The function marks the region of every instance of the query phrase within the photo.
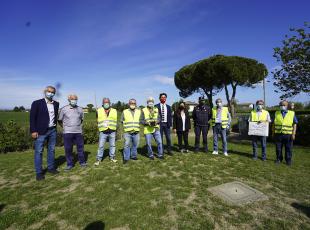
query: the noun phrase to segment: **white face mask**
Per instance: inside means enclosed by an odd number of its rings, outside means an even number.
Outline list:
[[[154,103],[153,102],[149,102],[148,104],[147,102],[147,106],[151,108],[155,107],[154,106]]]
[[[218,102],[217,105],[217,107],[222,107],[222,103],[220,102]]]
[[[280,108],[282,111],[286,111],[287,110],[287,106],[280,106]]]
[[[136,107],[136,105],[130,104],[129,108],[130,106],[130,109],[134,110]]]
[[[263,108],[263,105],[257,105],[257,109],[260,110],[264,109]]]

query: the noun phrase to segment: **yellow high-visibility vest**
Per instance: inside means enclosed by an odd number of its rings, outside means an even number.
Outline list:
[[[118,110],[111,108],[108,117],[107,115],[104,109],[105,108],[99,108],[97,111],[98,118],[97,116],[98,127],[99,131],[104,131],[109,129],[112,130],[116,130],[117,128],[117,111]]]
[[[131,109],[127,109],[123,111],[124,115],[123,128],[124,126],[124,132],[139,132],[140,130],[140,120],[141,110],[139,109],[135,109],[134,116],[133,116],[131,111],[129,110]]]
[[[159,108],[155,107],[154,106],[153,111],[154,109],[153,114],[151,114],[148,108],[143,108],[144,117],[145,121],[149,122],[153,121],[157,122],[158,116],[158,109]],[[145,125],[144,128],[144,134],[148,134],[156,132],[154,131],[159,128],[159,124],[155,125],[157,126],[151,126]]]
[[[228,122],[228,108],[226,107],[222,107],[221,110],[221,123],[222,121],[221,125],[223,129],[227,128]],[[212,108],[212,126],[215,126],[215,122],[217,114],[217,108]]]
[[[274,120],[275,128],[275,133],[282,134],[292,134],[293,132],[293,124],[295,113],[294,111],[288,110],[284,118],[283,117],[281,111],[276,111],[275,116],[275,122]]]
[[[251,121],[254,122],[263,121],[267,121],[268,112],[266,110],[262,110],[261,114],[258,118],[257,111],[251,111]]]

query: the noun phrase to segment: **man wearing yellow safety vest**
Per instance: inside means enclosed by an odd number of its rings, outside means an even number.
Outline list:
[[[249,122],[255,122],[259,123],[264,122],[271,122],[269,112],[263,109],[264,101],[262,100],[258,100],[255,107],[251,112],[249,119]],[[265,161],[266,161],[266,141],[267,137],[265,136],[261,136],[253,135],[252,137],[253,157],[254,160],[257,160],[257,141],[259,141],[261,142],[262,152],[262,160]]]
[[[124,135],[125,143],[123,153],[123,163],[126,164],[130,159],[135,160],[137,160],[137,149],[139,145],[140,136],[139,134],[140,130],[140,126],[141,110],[137,108],[136,100],[134,99],[130,99],[129,102],[129,109],[125,109],[122,114],[121,117],[121,122],[123,123]]]
[[[164,159],[163,153],[162,140],[160,132],[160,126],[159,126],[161,119],[158,108],[154,106],[154,98],[150,97],[147,100],[147,107],[143,108],[142,113],[141,119],[143,124],[144,124],[144,133],[146,141],[147,149],[150,160],[154,160],[154,156],[152,148],[152,137],[154,138],[157,144],[158,154],[158,158],[160,159]]]
[[[288,102],[284,100],[280,102],[280,110],[276,111],[274,121],[274,129],[276,149],[276,159],[275,163],[277,164],[281,163],[283,159],[282,150],[282,146],[285,146],[285,157],[286,163],[289,167],[292,163],[292,148],[293,142],[295,139],[296,130],[298,121],[297,119],[294,111],[288,110]]]
[[[98,166],[102,160],[104,152],[104,146],[108,138],[109,142],[109,155],[111,162],[118,162],[115,158],[115,141],[117,125],[117,110],[112,108],[111,107],[110,99],[108,98],[104,98],[103,100],[102,107],[98,108],[96,115],[98,124],[99,134],[99,145],[96,162],[95,161],[95,166]]]
[[[231,117],[227,107],[223,107],[222,105],[222,101],[219,97],[217,100],[216,98],[216,107],[212,108],[212,121],[211,119],[213,130],[213,153],[211,154],[217,155],[218,153],[218,135],[220,135],[222,139],[223,154],[228,157],[227,148],[226,132],[229,127],[230,127]]]

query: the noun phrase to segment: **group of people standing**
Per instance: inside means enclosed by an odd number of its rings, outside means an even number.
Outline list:
[[[140,137],[140,126],[142,125],[145,138],[148,156],[150,160],[154,160],[156,155],[159,160],[164,160],[164,155],[163,136],[165,135],[167,145],[165,147],[168,155],[172,155],[171,144],[171,126],[178,138],[178,146],[180,152],[189,152],[188,136],[191,128],[191,124],[190,115],[184,102],[180,102],[177,109],[173,113],[171,107],[166,103],[167,97],[167,93],[162,93],[158,96],[160,101],[157,105],[152,97],[147,98],[146,105],[143,109],[139,108],[135,99],[130,99],[128,105],[129,108],[122,111],[120,121],[122,125],[124,138],[123,163],[127,164],[129,160],[138,160],[137,156]],[[42,166],[42,157],[44,144],[47,140],[47,172],[54,174],[59,173],[55,164],[55,148],[57,133],[56,126],[58,122],[63,128],[63,136],[65,153],[67,164],[65,170],[69,171],[74,167],[74,163],[72,153],[74,143],[77,147],[77,155],[81,167],[87,167],[86,160],[84,154],[84,143],[82,126],[84,118],[84,113],[82,108],[77,105],[78,98],[77,95],[68,95],[68,104],[60,109],[58,101],[52,100],[57,90],[52,86],[48,86],[44,91],[44,98],[34,101],[31,106],[30,117],[30,127],[31,135],[34,140],[35,153],[34,154],[34,161],[37,181],[45,178]],[[223,106],[221,98],[216,100],[216,106],[211,109],[206,105],[203,97],[199,97],[199,105],[194,108],[192,115],[194,125],[195,141],[195,152],[200,151],[200,136],[202,135],[204,152],[208,152],[207,134],[210,126],[213,128],[213,154],[218,155],[218,137],[221,136],[224,156],[228,156],[227,149],[227,130],[229,130],[231,122],[231,117],[227,107]],[[102,106],[96,110],[96,117],[98,125],[99,135],[99,145],[96,160],[94,165],[98,167],[103,159],[105,142],[109,142],[109,156],[111,162],[117,162],[115,156],[116,148],[115,143],[118,126],[118,114],[117,110],[113,108],[109,98],[104,98],[102,102]],[[282,162],[280,151],[284,143],[286,152],[289,152],[290,143],[288,138],[284,135],[294,134],[295,138],[296,125],[297,121],[296,117],[292,111],[276,113],[275,123],[277,138],[277,161]],[[269,114],[259,106],[262,102],[257,102],[257,110],[251,113],[250,121],[265,122],[270,122]],[[253,137],[253,158],[257,157],[257,140],[261,140],[263,152],[263,160],[266,159],[266,142],[265,138]],[[157,145],[157,155],[154,154],[152,147],[152,139],[154,139]],[[286,155],[286,161],[291,163],[291,152]],[[295,127],[291,129],[290,125]]]

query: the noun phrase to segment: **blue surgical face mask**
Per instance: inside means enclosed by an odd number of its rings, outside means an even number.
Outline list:
[[[70,105],[74,107],[77,105],[77,100],[69,100]]]
[[[110,104],[108,103],[104,103],[103,106],[104,109],[109,109],[110,108]]]
[[[46,98],[50,100],[52,100],[55,94],[50,92],[46,92],[45,95]]]

